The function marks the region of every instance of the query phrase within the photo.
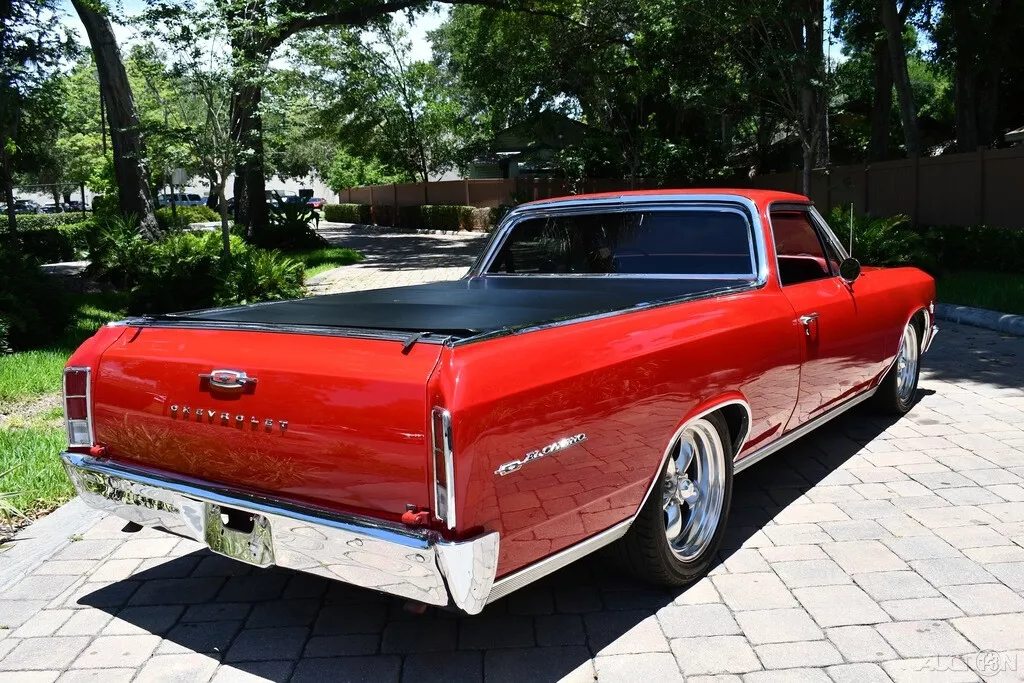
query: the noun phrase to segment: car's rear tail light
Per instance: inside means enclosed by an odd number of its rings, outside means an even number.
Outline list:
[[[64,370],[64,400],[65,418],[69,447],[91,447],[93,443],[93,429],[90,411],[90,368],[81,368],[71,367]]]
[[[432,412],[432,451],[434,486],[434,508],[436,518],[444,523],[448,529],[454,529],[456,522],[454,482],[454,460],[452,447],[451,416],[444,408],[435,408]]]

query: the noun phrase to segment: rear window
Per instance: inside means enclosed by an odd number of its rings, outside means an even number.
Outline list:
[[[595,213],[527,219],[515,225],[508,234],[502,248],[485,271],[490,274],[599,274],[731,277],[754,278],[756,271],[751,224],[744,213],[730,209],[709,208],[680,210]]]

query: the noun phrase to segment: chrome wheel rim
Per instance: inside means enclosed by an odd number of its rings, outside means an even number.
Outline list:
[[[897,396],[904,405],[909,404],[913,397],[916,390],[916,384],[919,356],[919,347],[916,329],[912,324],[908,324],[904,330],[897,358],[896,371],[896,384]]]
[[[690,561],[697,557],[707,548],[713,537],[721,519],[724,498],[723,483],[725,468],[725,451],[718,431],[708,420],[700,419],[688,425],[678,434],[671,445],[663,479],[662,496],[666,538],[673,553],[679,560]]]

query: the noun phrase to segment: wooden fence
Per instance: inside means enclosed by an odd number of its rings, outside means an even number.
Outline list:
[[[916,223],[939,225],[968,225],[981,224],[1024,229],[1024,212],[1018,192],[1024,194],[1024,147],[1013,148],[873,163],[869,165],[839,166],[813,171],[809,196],[824,212],[839,204],[853,203],[858,212],[881,216],[905,213]],[[633,185],[621,180],[588,180],[573,189],[560,179],[519,179],[463,180],[361,187],[341,191],[341,202],[401,207],[428,204],[456,204],[484,207],[548,198],[583,192],[611,192],[632,189],[653,189],[660,186],[640,180]],[[801,193],[801,171],[789,171],[708,183],[708,188],[729,186],[773,189]],[[662,187],[685,187],[693,185],[665,183]]]

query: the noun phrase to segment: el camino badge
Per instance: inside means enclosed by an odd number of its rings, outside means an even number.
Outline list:
[[[564,438],[558,441],[548,445],[541,449],[532,451],[528,453],[520,460],[514,460],[503,464],[495,471],[495,475],[504,476],[519,470],[523,465],[531,461],[557,453],[587,440],[585,433],[581,433],[576,435]]]

